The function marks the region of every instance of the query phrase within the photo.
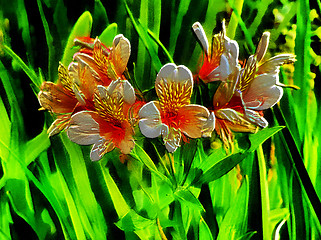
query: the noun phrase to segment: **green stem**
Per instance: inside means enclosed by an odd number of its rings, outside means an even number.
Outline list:
[[[53,39],[50,33],[50,31],[49,26],[44,14],[41,2],[40,0],[37,0],[38,7],[45,33],[47,45],[48,47],[48,73],[49,81],[52,81],[51,76],[52,73],[51,72],[52,58],[54,50],[53,45]]]
[[[149,34],[156,43],[160,46],[164,53],[167,57],[170,62],[173,63],[174,63],[174,61],[170,54],[163,44],[162,43],[154,34],[149,28],[148,31]]]
[[[257,150],[258,163],[259,167],[260,186],[261,194],[261,198],[262,218],[263,238],[263,240],[267,240],[271,239],[270,234],[269,218],[270,214],[269,197],[267,180],[266,173],[266,166],[262,145],[260,145]]]

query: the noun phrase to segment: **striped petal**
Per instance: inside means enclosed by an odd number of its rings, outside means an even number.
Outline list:
[[[78,144],[83,145],[90,145],[95,143],[101,138],[99,134],[99,125],[92,117],[90,113],[83,111],[77,113],[72,116],[70,122],[70,126],[68,129],[67,134],[70,140]]]
[[[259,114],[259,112],[248,109],[245,109],[245,115],[246,119],[260,127],[264,128],[268,126],[268,122],[267,121],[264,117]]]
[[[179,110],[178,114],[179,124],[179,128],[183,133],[192,138],[201,138],[204,130],[204,126],[207,124],[210,125],[214,125],[207,122],[210,115],[208,109],[202,106],[194,104],[184,106]]]
[[[107,139],[100,138],[93,146],[90,155],[90,157],[92,161],[97,161],[101,159],[105,153],[109,152],[113,150],[115,146],[114,145],[110,140],[105,140]]]

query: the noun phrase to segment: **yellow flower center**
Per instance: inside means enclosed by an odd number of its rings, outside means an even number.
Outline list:
[[[125,117],[123,111],[123,97],[121,96],[117,93],[112,94],[111,96],[107,95],[105,98],[101,98],[96,92],[95,94],[95,99],[94,99],[96,110],[100,116],[109,122],[113,122],[115,126],[116,125],[119,126],[125,119]]]

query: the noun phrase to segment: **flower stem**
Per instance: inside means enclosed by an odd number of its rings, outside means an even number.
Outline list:
[[[260,145],[257,150],[258,163],[259,167],[260,186],[261,194],[261,198],[262,218],[263,240],[266,240],[271,239],[270,236],[270,231],[269,226],[270,228],[269,219],[270,211],[268,187],[266,177],[266,166],[262,145]]]

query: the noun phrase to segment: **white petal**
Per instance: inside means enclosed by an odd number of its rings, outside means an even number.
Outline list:
[[[124,35],[123,34],[119,34],[115,36],[113,40],[113,47],[116,47],[122,38],[124,38]]]
[[[105,99],[107,97],[108,91],[104,86],[100,85],[98,85],[97,88],[99,96],[101,99]]]
[[[122,80],[118,79],[120,80],[112,81],[110,84],[107,89],[108,95],[113,95],[111,94],[115,91],[119,91],[125,102],[131,105],[135,103],[135,99],[136,99],[135,95],[135,91],[131,84],[130,84],[128,80]]]
[[[199,22],[195,22],[192,26],[194,32],[201,44],[204,51],[207,56],[208,53],[209,45],[208,40],[206,36],[205,32],[202,26]]]
[[[270,33],[268,32],[264,32],[261,38],[257,48],[256,51],[255,55],[257,56],[257,62],[260,62],[263,58],[267,50],[269,43]]]
[[[78,144],[83,145],[90,145],[96,142],[100,139],[99,131],[99,127],[98,123],[94,120],[88,112],[82,111],[75,114],[71,117],[70,126],[67,131],[67,134],[70,140]]]
[[[245,110],[245,115],[246,119],[263,128],[267,127],[268,125],[268,123],[265,118],[261,116],[258,112],[252,110],[246,109]]]
[[[215,127],[215,117],[214,112],[211,112],[211,113],[208,118],[203,127],[202,137],[211,137],[213,131]]]
[[[239,49],[238,43],[234,40],[230,40],[229,38],[225,37],[225,45],[226,53],[224,53],[229,55],[229,63],[233,65],[231,66],[234,67],[238,65]]]
[[[258,76],[253,80],[248,89],[243,95],[243,100],[245,107],[250,108],[257,110],[264,110],[273,106],[280,100],[283,94],[283,89],[275,85],[278,81],[278,75],[274,74],[263,74]]]
[[[113,45],[113,49],[112,51],[115,67],[117,71],[117,73],[121,75],[125,70],[130,56],[131,50],[131,46],[129,40],[126,38],[121,34],[119,34],[114,38]]]
[[[160,113],[156,106],[155,106],[154,102],[150,102],[146,104],[145,104],[140,110],[138,114],[139,118],[140,118],[139,125],[140,130],[143,135],[149,138],[155,138],[161,135],[163,129],[163,125],[161,121]]]
[[[228,108],[224,108],[224,109],[217,110],[215,113],[218,118],[226,120],[232,122],[236,124],[242,124],[244,122],[244,118],[243,118],[241,113],[238,112],[233,109]]]
[[[183,83],[187,80],[189,84],[193,86],[193,77],[191,72],[187,67],[182,65],[176,66],[176,65],[172,63],[167,63],[169,64],[165,64],[160,70],[158,74],[155,83],[155,87],[162,80],[166,82],[168,81],[172,81],[178,83]]]
[[[220,67],[219,65],[220,71],[220,79],[221,81],[225,81],[228,76],[230,75],[231,71],[229,60],[226,56],[225,54],[222,54],[220,61]]]
[[[130,81],[124,80],[123,83],[123,89],[124,101],[131,105],[135,103],[135,99],[136,99],[135,95],[135,91],[133,87],[129,82]]]

